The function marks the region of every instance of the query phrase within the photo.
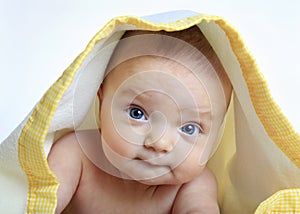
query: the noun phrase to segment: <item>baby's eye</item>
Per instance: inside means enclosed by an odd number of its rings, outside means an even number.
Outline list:
[[[199,125],[191,123],[187,124],[186,124],[181,127],[180,126],[180,130],[184,133],[188,135],[199,135],[201,133],[201,129],[200,129]]]
[[[145,115],[143,111],[144,110],[139,109],[141,108],[135,107],[130,107],[129,110],[129,116],[134,119],[137,120],[147,120]]]

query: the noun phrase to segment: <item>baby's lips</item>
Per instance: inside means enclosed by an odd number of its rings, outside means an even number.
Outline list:
[[[155,166],[161,166],[163,165],[156,162],[152,161],[148,159],[144,159],[146,160],[140,158],[136,158],[133,160],[140,161],[141,161],[148,164]]]
[[[170,164],[170,156],[166,157],[168,155],[163,153],[159,154],[155,153],[156,154],[145,154],[139,155],[133,160],[138,160],[143,161],[151,165],[158,166],[169,166]]]

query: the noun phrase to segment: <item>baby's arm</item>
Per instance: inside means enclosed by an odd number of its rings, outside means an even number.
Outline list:
[[[75,192],[79,182],[81,174],[82,168],[80,153],[80,149],[76,139],[76,133],[70,133],[63,137],[54,144],[48,156],[48,162],[51,169],[56,175],[59,181],[60,181],[60,185],[58,189],[58,199],[56,211],[55,213],[61,213],[68,204],[72,198],[72,197]]]
[[[182,213],[189,214],[193,213],[197,214],[204,213],[215,214],[220,213],[217,201],[217,185],[216,180],[213,174],[209,169],[205,168],[201,175],[190,182],[182,186],[178,193],[174,204],[173,213]]]

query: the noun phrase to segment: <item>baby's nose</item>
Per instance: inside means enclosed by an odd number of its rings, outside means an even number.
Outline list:
[[[176,133],[174,133],[170,124],[166,116],[161,112],[156,111],[158,112],[153,112],[150,116],[149,120],[151,128],[150,132],[146,135],[144,142],[144,147],[150,150],[152,150],[156,152],[160,152],[167,153],[171,151],[176,143]]]
[[[151,135],[146,137],[145,141],[144,142],[144,147],[149,150],[162,153],[167,153],[171,152],[176,144],[176,141],[174,135],[173,137],[171,131],[166,131],[168,132],[164,133],[163,134],[160,138],[156,139],[153,139],[153,137]]]

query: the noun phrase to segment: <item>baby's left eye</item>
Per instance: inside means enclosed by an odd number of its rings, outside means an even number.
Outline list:
[[[188,135],[197,135],[201,133],[201,129],[200,129],[199,125],[197,125],[192,123],[188,123],[190,124],[186,124],[181,127],[180,126],[180,130],[184,133]]]

